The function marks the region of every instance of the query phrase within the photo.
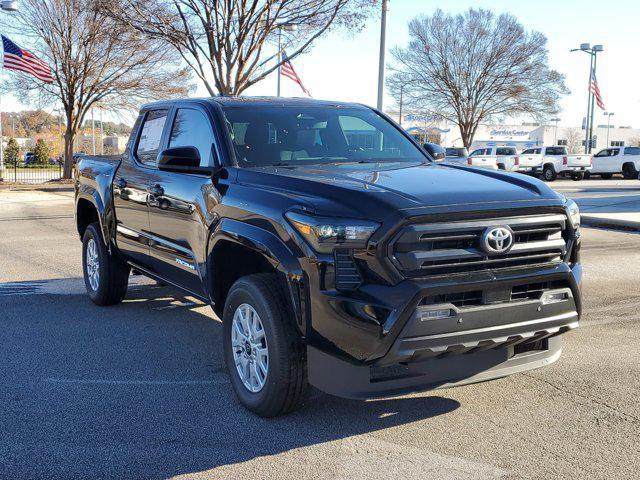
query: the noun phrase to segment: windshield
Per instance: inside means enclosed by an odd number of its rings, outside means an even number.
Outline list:
[[[223,107],[228,131],[235,149],[238,166],[248,168],[253,167],[329,163],[369,163],[395,161],[408,162],[426,162],[427,156],[390,123],[370,109],[317,106],[268,106],[244,105]]]

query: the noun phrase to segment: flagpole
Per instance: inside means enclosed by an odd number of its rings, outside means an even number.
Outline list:
[[[4,150],[3,141],[2,118],[3,109],[2,106],[2,94],[4,75],[4,61],[0,67],[0,182],[4,181],[3,174],[4,176]],[[2,47],[2,58],[4,58],[4,44]]]
[[[594,112],[595,95],[593,93],[591,96],[591,111],[589,137],[589,142],[588,149],[587,153],[591,153],[592,149],[593,132]],[[593,69],[592,71],[593,81],[597,81],[596,73],[597,55],[593,54]],[[590,86],[591,89],[591,83]]]
[[[282,29],[280,26],[278,29],[278,59],[277,82],[277,97],[281,97],[281,70],[282,56],[281,43]]]
[[[590,55],[590,68],[588,88],[588,94],[587,111],[585,119],[585,143],[584,152],[585,154],[590,152],[589,146],[591,141],[590,136],[590,125],[592,98],[591,89],[593,70],[593,55]]]

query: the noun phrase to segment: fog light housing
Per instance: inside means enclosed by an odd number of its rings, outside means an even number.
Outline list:
[[[544,305],[547,305],[562,302],[568,300],[569,297],[567,292],[548,292],[543,295],[540,302]]]
[[[431,310],[424,312],[422,312],[421,317],[421,321],[428,321],[442,319],[451,317],[452,313],[451,309],[437,309],[435,310]]]

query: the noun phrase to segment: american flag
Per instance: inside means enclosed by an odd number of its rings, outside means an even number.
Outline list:
[[[48,64],[26,50],[21,48],[2,34],[1,34],[3,47],[3,66],[8,69],[18,70],[32,75],[45,83],[53,83],[53,77],[51,69]]]
[[[605,106],[602,98],[595,74],[595,68],[592,72],[590,86],[590,91],[594,96],[597,104],[600,109],[605,110]]]
[[[310,92],[306,89],[302,82],[300,78],[297,74],[284,50],[282,54],[283,62],[281,68],[281,74],[289,78],[298,84],[306,95],[311,96]]]

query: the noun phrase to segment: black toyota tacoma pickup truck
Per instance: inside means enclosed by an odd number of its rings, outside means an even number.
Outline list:
[[[75,169],[77,230],[83,242],[83,268],[88,295],[99,306],[123,301],[132,269],[210,303],[223,324],[224,357],[234,391],[242,404],[261,416],[274,416],[293,410],[304,400],[309,384],[333,395],[351,398],[370,398],[482,381],[550,364],[560,357],[562,334],[576,327],[581,313],[580,216],[576,205],[534,178],[436,162],[425,149],[383,113],[362,105],[298,99],[220,97],[159,102],[142,107],[124,154],[119,157],[81,157]]]

